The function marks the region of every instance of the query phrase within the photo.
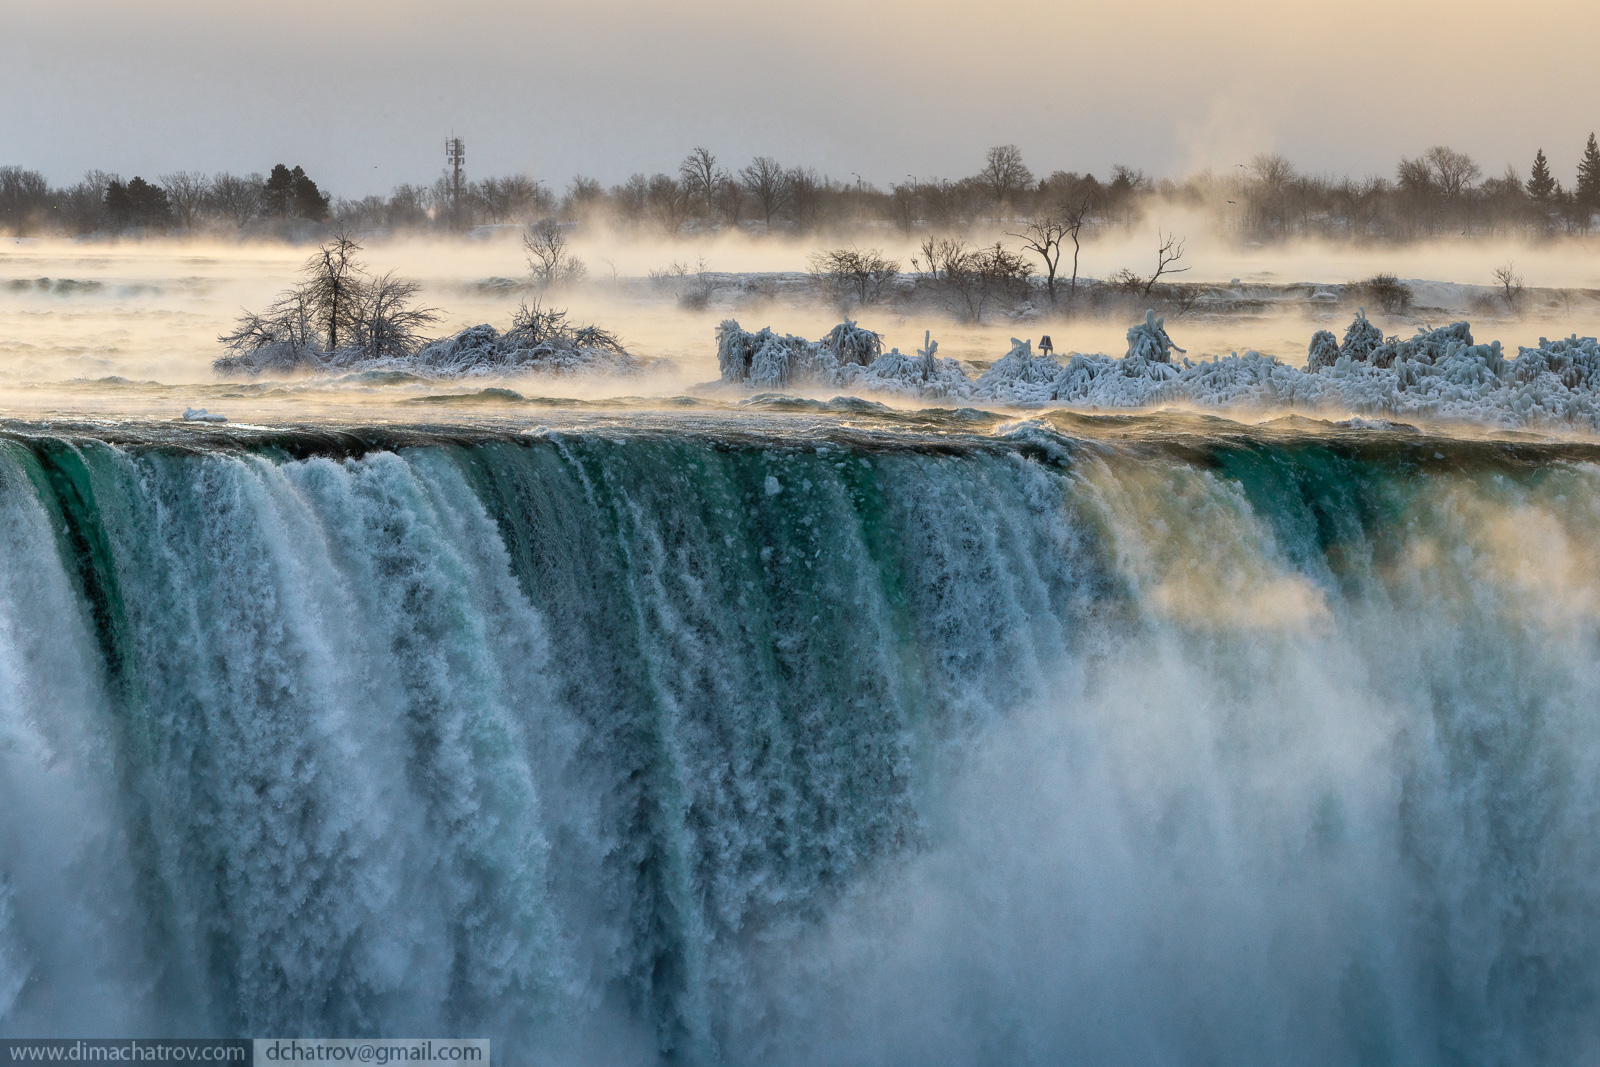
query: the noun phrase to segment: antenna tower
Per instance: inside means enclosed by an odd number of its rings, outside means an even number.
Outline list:
[[[447,162],[451,170],[452,208],[458,225],[461,217],[463,168],[465,160],[464,143],[460,137],[450,137],[446,142]]]

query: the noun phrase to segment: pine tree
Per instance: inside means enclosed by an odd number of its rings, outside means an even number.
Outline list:
[[[1579,206],[1591,210],[1600,209],[1600,146],[1597,142],[1595,134],[1591,133],[1582,159],[1579,165],[1574,195]]]
[[[294,207],[298,216],[318,222],[327,218],[330,196],[321,193],[314,181],[298,165],[292,169]]]
[[[148,183],[141,177],[136,176],[125,184],[113,179],[107,186],[104,198],[105,211],[117,229],[129,226],[162,227],[169,226],[173,218],[166,192],[159,186]]]
[[[133,208],[125,186],[120,180],[112,179],[107,186],[104,198],[104,206],[106,214],[116,229],[122,229],[130,224],[133,212]]]
[[[1530,197],[1542,203],[1548,202],[1556,188],[1556,182],[1550,173],[1546,157],[1541,148],[1536,153],[1530,177],[1526,183],[1526,189]]]
[[[172,214],[166,191],[159,186],[146,182],[142,177],[136,176],[127,184],[126,193],[131,207],[132,221],[137,225],[149,227],[165,227],[172,222]]]
[[[281,163],[274,166],[262,189],[262,207],[266,214],[280,218],[287,218],[293,205],[294,193],[294,179],[288,167]]]

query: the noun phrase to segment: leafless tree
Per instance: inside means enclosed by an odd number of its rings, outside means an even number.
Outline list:
[[[649,207],[649,180],[643,173],[634,173],[623,183],[612,188],[610,193],[614,214],[618,220],[634,227],[639,226],[646,218]]]
[[[1455,202],[1482,175],[1481,168],[1470,156],[1444,146],[1434,146],[1425,153],[1423,159],[1435,184],[1447,202]]]
[[[931,281],[938,282],[948,275],[953,265],[959,266],[970,253],[962,239],[954,237],[937,237],[930,235],[920,243],[918,254],[912,257],[913,268],[927,273]]]
[[[1071,239],[1074,247],[1069,295],[1069,304],[1075,300],[1081,249],[1081,233],[1089,218],[1093,202],[1089,196],[1082,196],[1075,205],[1064,207],[1061,214],[1064,223],[1065,235]]]
[[[280,296],[265,314],[245,313],[237,322],[234,331],[219,338],[232,352],[214,362],[219,371],[255,374],[268,369],[292,370],[330,360],[338,366],[354,358],[376,358],[411,354],[425,342],[421,330],[441,317],[436,309],[413,305],[421,286],[388,274],[371,280],[354,256],[362,247],[342,231],[304,265],[305,280]]]
[[[598,180],[578,174],[570,181],[560,206],[560,213],[563,218],[582,221],[588,218],[602,207],[605,195],[603,188]]]
[[[579,281],[586,273],[585,264],[571,253],[565,230],[555,219],[548,218],[536,223],[529,223],[523,233],[522,242],[530,270],[536,284],[543,288]]]
[[[964,321],[980,322],[986,309],[996,300],[1005,301],[1018,299],[1028,291],[1027,279],[1033,271],[1020,254],[1008,250],[999,242],[987,247],[970,248],[959,238],[930,238],[919,249],[923,262],[928,264],[934,292],[952,313]]]
[[[47,181],[41,173],[18,166],[2,166],[0,170],[0,230],[23,235],[44,224],[50,201],[50,191]]]
[[[1252,158],[1249,170],[1253,178],[1248,187],[1248,200],[1258,232],[1284,234],[1288,231],[1292,215],[1290,208],[1291,192],[1296,180],[1295,170],[1291,162],[1282,155],[1263,153]]]
[[[470,184],[470,197],[491,223],[526,221],[535,216],[541,217],[550,214],[554,207],[554,196],[539,183],[521,174],[502,178],[488,178]]]
[[[390,195],[384,209],[385,225],[393,228],[409,226],[423,226],[429,222],[428,208],[429,196],[427,188],[408,183],[395,186]]]
[[[399,279],[391,271],[361,287],[353,320],[354,343],[367,358],[410,355],[425,342],[420,330],[439,320],[442,316],[436,308],[411,306],[421,288],[418,283]]]
[[[884,286],[898,274],[899,263],[883,256],[879,249],[863,250],[851,247],[820,251],[809,257],[813,276],[819,286],[833,301],[846,310],[850,307],[878,302]]]
[[[159,177],[159,183],[166,194],[177,223],[181,228],[191,229],[208,201],[212,185],[205,175],[195,172],[177,172]]]
[[[341,330],[350,325],[357,309],[363,269],[354,256],[363,249],[350,233],[341,230],[312,256],[301,270],[307,280],[302,287],[320,332],[327,338],[326,350],[331,353],[339,348]]]
[[[774,158],[764,156],[754,158],[751,164],[740,171],[739,178],[744,190],[750,194],[762,216],[766,232],[770,232],[773,217],[784,207],[789,190],[784,169]]]
[[[911,182],[894,184],[891,188],[891,202],[894,220],[904,234],[910,235],[917,220],[918,195],[915,184]]]
[[[1023,162],[1020,150],[1014,145],[993,146],[987,153],[985,165],[978,175],[979,181],[990,194],[995,204],[997,217],[1003,217],[1006,207],[1018,191],[1032,183],[1033,175]]]
[[[1143,286],[1143,295],[1148,297],[1156,283],[1165,274],[1183,273],[1191,267],[1176,267],[1172,265],[1181,260],[1184,254],[1185,240],[1177,238],[1175,234],[1164,234],[1158,229],[1158,266]]]
[[[1024,247],[1038,255],[1045,265],[1047,290],[1052,304],[1056,301],[1056,274],[1062,251],[1061,242],[1069,231],[1069,225],[1065,219],[1053,214],[1029,218],[1021,233],[1007,234],[1022,241]]]
[[[679,166],[680,177],[690,197],[691,207],[697,200],[702,206],[708,216],[714,208],[718,175],[715,156],[706,148],[697,145]]]
[[[647,191],[649,209],[668,235],[676,236],[682,228],[690,212],[693,195],[689,186],[665,174],[658,173],[649,180]]]
[[[822,181],[813,169],[799,166],[789,169],[785,177],[786,187],[786,204],[794,227],[801,230],[809,229],[815,222],[821,207],[824,190]]]
[[[222,171],[213,177],[210,184],[212,201],[217,211],[242,228],[255,218],[260,209],[261,193],[263,182],[259,174],[242,177]]]
[[[1514,262],[1508,262],[1494,270],[1494,277],[1509,310],[1515,314],[1519,306],[1524,288],[1522,275],[1516,273]]]
[[[736,180],[725,171],[718,171],[713,184],[713,198],[711,208],[724,225],[736,228],[741,218],[744,202],[744,190]]]

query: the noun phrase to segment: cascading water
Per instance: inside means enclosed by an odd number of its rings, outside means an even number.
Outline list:
[[[1074,440],[1036,424],[1007,435],[579,433],[382,443],[236,440],[211,450],[16,436],[0,442],[0,1035],[492,1036],[500,1062],[1568,1063],[1600,1050],[1600,454],[1581,448],[1330,435]]]

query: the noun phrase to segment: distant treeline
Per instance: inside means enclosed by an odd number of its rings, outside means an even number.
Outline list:
[[[1442,236],[1588,234],[1600,209],[1600,147],[1592,133],[1570,186],[1552,175],[1542,148],[1535,154],[1526,178],[1514,168],[1491,178],[1468,155],[1440,145],[1399,163],[1393,178],[1335,178],[1301,173],[1284,156],[1263,154],[1225,174],[1206,171],[1180,180],[1156,179],[1119,165],[1107,177],[1063,171],[1037,177],[1014,145],[993,147],[977,173],[953,180],[912,178],[884,189],[860,180],[842,181],[762,156],[739,168],[724,165],[706,148],[696,148],[671,172],[639,174],[608,188],[592,178],[575,177],[560,196],[541,181],[522,176],[398,186],[387,196],[330,199],[301,168],[277,164],[267,176],[179,172],[150,179],[93,171],[72,187],[52,188],[37,171],[0,166],[0,233],[112,234],[130,231],[306,236],[339,229],[367,232],[450,231],[545,220],[603,223],[625,231],[668,236],[734,230],[758,234],[849,233],[866,229],[948,233],[1008,227],[1019,219],[1069,218],[1101,228],[1129,224],[1166,205],[1212,214],[1220,230],[1264,242],[1306,235],[1363,241],[1402,241]]]

